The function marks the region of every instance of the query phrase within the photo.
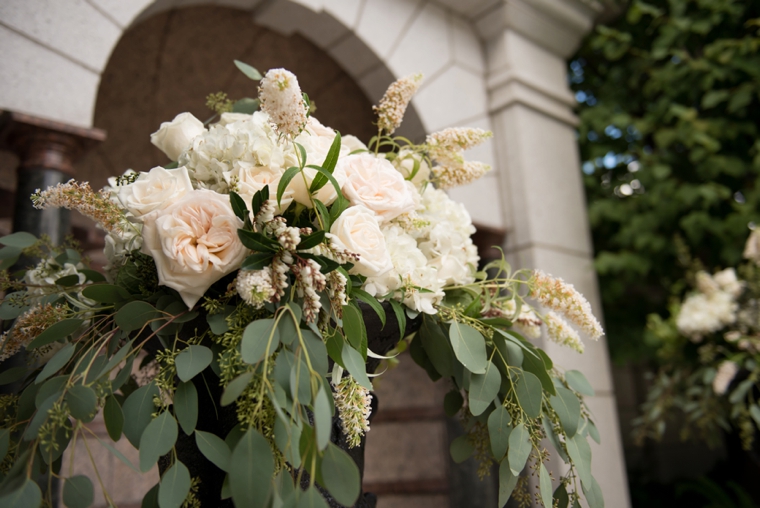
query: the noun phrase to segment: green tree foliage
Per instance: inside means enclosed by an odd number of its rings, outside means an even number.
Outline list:
[[[597,27],[570,64],[570,80],[579,104],[579,135],[591,223],[611,349],[616,361],[645,354],[644,331],[648,313],[667,314],[668,299],[685,291],[686,252],[708,269],[735,265],[739,261],[750,223],[760,223],[760,30],[760,3],[756,0],[635,0],[612,25]]]

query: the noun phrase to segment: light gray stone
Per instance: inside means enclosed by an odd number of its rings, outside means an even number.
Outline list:
[[[423,124],[428,132],[433,132],[447,126],[463,123],[469,119],[481,117],[487,110],[487,97],[482,78],[471,72],[456,65],[452,65],[433,79],[425,83],[412,101],[420,114]]]
[[[447,13],[441,8],[433,4],[427,4],[415,18],[395,47],[388,61],[391,69],[397,77],[421,73],[429,79],[433,77],[451,61],[453,49]]]

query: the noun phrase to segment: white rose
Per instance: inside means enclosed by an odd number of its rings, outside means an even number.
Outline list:
[[[355,136],[351,135],[346,135],[341,138],[342,146],[344,146],[348,149],[349,153],[359,150],[368,150],[367,146]]]
[[[153,257],[158,273],[159,283],[177,290],[188,308],[192,308],[212,284],[227,274],[239,268],[247,252],[238,238],[237,231],[243,224],[234,214],[228,196],[202,189],[192,191],[171,206],[150,216],[143,228],[143,252]]]
[[[360,258],[350,272],[372,277],[380,276],[394,267],[382,232],[380,229],[377,217],[372,211],[362,206],[354,206],[346,209],[332,225],[330,231],[334,240],[342,247],[351,252],[359,254]]]
[[[336,132],[331,128],[324,126],[315,117],[309,117],[305,129],[294,140],[305,148],[307,155],[307,164],[319,165],[323,164],[336,135]],[[349,147],[342,141],[339,156],[342,157],[348,155],[350,151]]]
[[[185,150],[190,147],[194,138],[206,131],[203,123],[191,114],[186,112],[178,115],[170,122],[163,122],[160,127],[155,133],[151,134],[151,143],[161,150],[173,161],[177,161],[181,153]]]
[[[411,181],[414,185],[418,187],[423,183],[429,179],[430,171],[430,166],[421,156],[407,149],[402,149],[393,161],[393,165],[396,170],[401,173],[404,178]],[[415,164],[417,167],[415,173]]]
[[[265,166],[256,166],[250,163],[240,162],[236,166],[232,171],[225,174],[225,176],[230,183],[235,178],[237,182],[237,192],[243,199],[250,210],[252,199],[255,193],[261,190],[265,187],[269,187],[269,197],[276,202],[276,197],[279,183],[283,173],[281,171]],[[287,209],[293,200],[293,193],[292,189],[286,189],[281,200],[281,206],[276,208],[275,214],[280,214]]]
[[[233,123],[252,120],[253,115],[249,114],[241,113],[226,112],[221,115],[218,124],[226,126]]]
[[[132,184],[118,186],[114,189],[118,192],[118,197],[122,204],[134,215],[139,218],[154,211],[166,208],[177,201],[187,193],[192,191],[192,185],[186,168],[184,167],[168,170],[161,167],[155,167],[147,173],[141,172],[136,180]]]
[[[384,221],[388,221],[402,214],[413,211],[416,207],[414,197],[402,175],[396,171],[390,162],[383,158],[378,158],[373,155],[364,153],[343,158],[338,161],[338,166],[345,171],[347,177],[346,182],[342,187],[343,193],[353,205],[362,205],[372,210]]]
[[[318,172],[311,168],[304,168],[301,172],[295,175],[290,182],[287,189],[292,193],[293,199],[309,208],[312,208],[312,203],[308,189],[311,185]],[[314,194],[313,198],[317,199],[326,205],[330,205],[337,199],[338,195],[335,188],[329,180],[325,185]],[[346,174],[344,169],[338,165],[334,170],[332,174],[340,187],[342,188],[346,180]]]

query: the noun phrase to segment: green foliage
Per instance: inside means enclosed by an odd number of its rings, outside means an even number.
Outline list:
[[[667,314],[667,301],[672,294],[680,295],[687,268],[679,257],[681,244],[703,265],[713,269],[737,264],[750,223],[760,223],[760,60],[758,28],[759,4],[742,0],[633,0],[626,14],[611,25],[598,27],[571,62],[571,82],[579,103],[579,136],[592,229],[611,351],[617,361],[646,353],[643,330],[649,313]]]

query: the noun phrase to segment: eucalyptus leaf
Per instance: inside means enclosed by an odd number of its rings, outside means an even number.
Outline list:
[[[97,408],[97,396],[94,390],[88,386],[80,385],[75,385],[68,390],[66,394],[65,399],[69,407],[72,416],[86,423],[93,419]]]
[[[17,488],[0,497],[0,505],[4,508],[35,508],[41,506],[42,502],[42,493],[37,483],[28,478],[25,478],[19,483]]]
[[[141,329],[150,321],[159,317],[159,312],[151,305],[145,301],[137,300],[126,304],[118,310],[114,318],[116,325],[125,332],[130,332]]]
[[[452,417],[462,408],[464,400],[459,390],[451,390],[445,395],[444,400],[444,409],[447,416]]]
[[[320,387],[314,400],[314,421],[316,432],[318,450],[324,450],[330,440],[332,424],[332,417],[330,409],[330,404],[328,400],[328,395],[323,386]]]
[[[122,409],[119,403],[113,395],[109,395],[106,399],[103,411],[104,422],[109,436],[114,442],[119,440],[122,434],[124,419]]]
[[[144,473],[150,470],[156,463],[159,457],[167,453],[173,448],[178,436],[178,428],[176,420],[168,411],[164,411],[157,417],[151,421],[145,429],[141,437],[139,449],[140,465],[140,469]]]
[[[183,463],[177,460],[172,467],[165,472],[162,477],[159,485],[158,496],[158,501],[160,508],[180,508],[186,498],[191,486],[191,479],[189,471]]]
[[[543,462],[539,467],[539,491],[542,502],[545,507],[553,507],[553,490],[550,476]]]
[[[530,418],[536,418],[541,415],[542,392],[542,387],[541,383],[537,377],[529,372],[522,371],[518,371],[515,392],[519,403],[521,407]]]
[[[178,377],[183,381],[189,381],[207,367],[211,362],[213,358],[213,353],[209,348],[199,345],[191,345],[180,352],[175,359],[175,363]]]
[[[366,352],[367,334],[361,311],[355,305],[347,305],[343,307],[343,328],[346,338],[353,348],[361,352],[363,344]],[[363,359],[366,359],[366,355],[362,354]]]
[[[73,343],[68,343],[55,354],[46,364],[35,380],[35,383],[39,383],[45,380],[49,377],[57,372],[66,365],[73,355],[75,351],[75,347]]]
[[[250,508],[266,508],[272,497],[272,489],[271,478],[274,472],[274,462],[268,441],[254,428],[250,428],[239,441],[231,454],[229,472],[229,482],[233,500],[236,506]]]
[[[297,468],[301,467],[301,460],[299,446],[301,435],[301,429],[296,422],[286,421],[281,418],[276,418],[274,426],[274,436],[276,444],[287,460],[292,467]]]
[[[55,323],[46,329],[27,345],[27,350],[35,349],[39,347],[44,346],[56,341],[64,339],[79,329],[84,322],[82,319],[74,318],[67,318]]]
[[[498,405],[493,412],[489,415],[487,423],[491,448],[494,457],[500,462],[506,453],[509,446],[509,437],[512,431],[511,422],[511,418],[506,408],[502,405]]]
[[[92,482],[87,476],[80,475],[67,478],[64,483],[62,499],[65,506],[69,508],[87,508],[94,502],[94,490]]]
[[[181,427],[185,434],[191,435],[195,429],[198,418],[198,396],[196,387],[191,381],[178,383],[174,396],[174,411],[177,419]]]
[[[122,407],[124,418],[124,425],[123,430],[124,434],[135,448],[139,448],[140,438],[144,430],[151,421],[151,416],[154,411],[154,406],[153,399],[159,396],[159,391],[154,382],[152,382],[139,388],[127,397]]]
[[[258,70],[248,64],[238,60],[234,60],[234,63],[238,69],[250,79],[256,81],[260,81],[263,77]]]
[[[346,342],[344,342],[341,355],[346,368],[352,376],[360,385],[369,390],[373,389],[372,385],[366,373],[366,368],[364,360],[360,354]]]
[[[477,374],[483,374],[486,372],[487,360],[484,337],[476,330],[468,325],[456,322],[452,322],[449,329],[449,336],[454,353],[459,361],[471,372]]]
[[[205,457],[223,471],[229,472],[229,468],[231,456],[231,452],[226,442],[214,434],[198,430],[195,430],[195,439],[197,447]]]
[[[108,284],[94,284],[86,287],[82,290],[83,297],[84,296],[99,303],[111,304],[124,301],[130,298],[130,293],[120,286]]]
[[[313,486],[309,486],[306,490],[302,492],[298,498],[298,503],[297,508],[329,508],[321,493]]]
[[[35,244],[38,240],[33,234],[26,232],[20,231],[1,237],[0,238],[0,244],[21,249],[25,249]]]
[[[360,472],[354,460],[343,450],[329,441],[322,457],[321,468],[321,477],[325,487],[335,500],[342,505],[347,506],[353,506],[359,496],[361,489],[361,481]]]
[[[232,403],[241,395],[248,385],[253,376],[253,372],[246,372],[235,378],[228,384],[223,393],[221,399],[221,406],[226,406]]]
[[[453,375],[454,352],[450,342],[437,322],[427,316],[424,316],[422,325],[418,333],[420,339],[423,347],[428,357],[435,368],[441,376],[448,377]]]
[[[550,404],[557,414],[564,430],[569,438],[573,437],[578,429],[581,412],[581,407],[580,402],[573,392],[563,387],[556,387],[557,395],[550,397]]]
[[[594,390],[583,374],[577,370],[571,370],[566,372],[565,373],[565,379],[570,387],[577,392],[583,395],[593,397],[595,394]]]
[[[488,407],[498,394],[501,384],[501,376],[497,368],[492,362],[488,362],[486,369],[485,374],[472,374],[471,377],[469,395],[469,405],[471,413],[475,416],[482,414]]]
[[[461,463],[468,459],[474,453],[475,449],[471,442],[469,440],[469,435],[465,434],[466,435],[459,436],[453,440],[450,445],[450,454],[455,463]]]
[[[582,483],[582,489],[587,502],[590,508],[604,508],[604,502],[601,489],[595,478],[591,475],[589,483]]]
[[[517,477],[525,466],[531,451],[531,447],[530,436],[528,431],[523,423],[519,423],[512,431],[509,436],[509,446],[507,456],[511,473]]]
[[[256,364],[264,358],[273,354],[279,345],[280,339],[279,331],[275,326],[275,319],[260,319],[250,323],[244,330],[241,345],[241,354],[243,361],[249,364]]]
[[[499,483],[498,502],[498,506],[502,508],[507,504],[516,485],[519,478],[519,476],[512,473],[507,460],[506,459],[501,462],[499,469]]]

